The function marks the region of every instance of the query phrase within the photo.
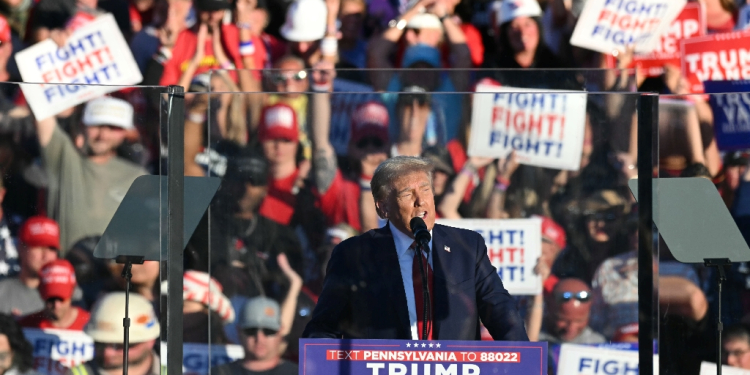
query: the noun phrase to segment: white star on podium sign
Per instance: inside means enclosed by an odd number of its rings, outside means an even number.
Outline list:
[[[422,348],[424,348],[426,347],[426,343],[422,343],[421,347],[422,345]]]
[[[436,346],[438,348],[440,348],[441,344],[439,343],[437,343]]]
[[[411,347],[411,343],[406,343],[406,347],[408,348]]]
[[[420,347],[419,346],[419,343],[417,342],[416,342],[412,345],[416,348]]]
[[[433,348],[434,344],[432,343],[430,343],[429,346],[431,348]]]

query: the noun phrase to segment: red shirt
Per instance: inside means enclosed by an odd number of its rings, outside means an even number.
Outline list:
[[[359,231],[361,228],[359,206],[360,188],[358,184],[344,178],[341,172],[337,170],[335,177],[327,191],[322,195],[315,188],[316,205],[326,217],[328,227],[344,222],[350,225]],[[293,215],[296,197],[292,192],[296,180],[298,176],[298,170],[286,178],[269,181],[268,192],[258,212],[263,216],[284,225],[288,225]]]
[[[178,36],[172,54],[172,58],[164,64],[164,71],[160,81],[160,85],[174,85],[178,83],[180,78],[195,54],[197,43],[197,33],[189,29],[181,32]],[[221,32],[222,45],[227,56],[235,65],[238,70],[243,68],[241,56],[239,52],[239,32],[235,25],[229,24],[222,25]],[[213,69],[222,69],[216,60],[213,49],[213,44],[210,38],[207,38],[205,48],[205,55],[199,67],[196,71],[195,76]],[[235,71],[230,74],[235,81],[237,80]]]
[[[259,213],[263,216],[284,225],[288,225],[294,212],[294,208],[296,197],[292,192],[293,187],[298,175],[298,169],[289,176],[282,179],[270,179],[267,194],[260,207]]]
[[[457,139],[453,139],[447,143],[446,147],[450,154],[453,164],[454,171],[459,174],[462,169],[468,158],[465,149]],[[464,203],[470,203],[473,192],[476,187],[473,181],[469,181],[463,200]],[[481,168],[478,172],[480,180],[484,178],[485,168]]]
[[[338,169],[333,181],[325,194],[321,195],[316,192],[316,196],[318,199],[318,208],[323,212],[327,219],[327,226],[333,226],[340,223],[346,223],[361,232],[360,211],[359,202],[361,191],[359,184],[344,177]]]
[[[41,311],[24,316],[19,320],[19,324],[23,327],[28,328],[51,329],[65,329],[82,331],[84,327],[90,319],[90,313],[78,307],[74,307],[78,312],[77,317],[71,325],[67,327],[58,327],[54,326],[52,321],[46,318],[45,314]]]

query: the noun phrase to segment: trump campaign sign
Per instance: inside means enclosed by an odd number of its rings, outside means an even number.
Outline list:
[[[83,102],[120,89],[117,85],[133,85],[142,81],[142,76],[128,46],[111,14],[101,16],[79,28],[68,38],[65,45],[59,48],[50,38],[17,53],[15,58],[24,81],[30,83],[21,85],[26,100],[37,119],[47,118]]]
[[[634,46],[635,52],[649,52],[655,49],[661,35],[682,10],[687,0],[598,0],[587,1],[574,29],[570,42],[573,45],[607,54],[617,51],[623,51],[630,46]]]
[[[504,287],[513,295],[535,295],[541,293],[542,280],[533,270],[538,259],[541,255],[541,219],[536,218],[528,219],[439,219],[436,223],[454,227],[472,230],[483,236],[486,244],[489,258],[503,282]]]
[[[526,375],[547,374],[547,342],[514,342],[433,340],[429,341],[409,340],[343,340],[321,339],[300,339],[299,373],[307,375],[352,374],[365,375],[445,375],[522,374]]]
[[[729,33],[716,34],[688,39],[681,42],[681,50],[682,56],[681,63],[682,73],[688,81],[691,92],[696,93],[704,93],[703,82],[710,80],[716,81],[731,80],[750,80],[750,32],[735,32]]]
[[[719,149],[722,150],[731,151],[750,148],[750,81],[704,81],[705,92],[710,93],[709,101],[714,115],[714,131]]]
[[[94,357],[94,342],[89,336],[80,331],[49,329],[42,330],[38,329],[24,328],[24,335],[31,344],[33,348],[33,355],[34,359],[33,366],[35,370],[43,374],[52,375],[58,375],[65,374],[69,368],[90,360]]]
[[[666,64],[670,64],[676,67],[680,67],[680,44],[681,40],[706,35],[706,23],[701,4],[697,2],[686,4],[678,16],[669,26],[659,39],[659,41],[654,49],[647,53],[639,54],[635,54],[633,58],[634,65],[643,70],[647,75],[652,77],[659,76],[663,73],[663,68]]]
[[[580,92],[568,92],[557,90],[548,90],[526,89],[479,84],[473,97],[472,128],[468,149],[468,155],[497,158],[507,156],[510,152],[515,150],[519,163],[557,169],[578,170],[580,163],[585,124],[587,94]]]

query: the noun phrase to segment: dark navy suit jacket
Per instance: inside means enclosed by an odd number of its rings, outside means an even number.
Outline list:
[[[311,320],[306,327],[302,337],[316,338],[412,339],[405,292],[393,236],[388,225],[347,240],[335,247],[328,265],[324,286]],[[495,340],[529,341],[515,301],[509,294],[489,260],[484,239],[476,232],[436,224],[433,229],[432,256],[434,276],[433,300],[435,309],[433,338],[443,340],[480,340],[479,318]]]

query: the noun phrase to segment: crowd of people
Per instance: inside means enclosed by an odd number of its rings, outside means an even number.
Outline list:
[[[530,340],[585,344],[638,342],[637,207],[626,182],[637,174],[636,91],[658,92],[682,103],[680,115],[659,123],[659,151],[655,174],[662,177],[703,177],[713,181],[743,234],[750,235],[750,161],[747,153],[719,151],[714,136],[712,111],[705,97],[691,94],[678,66],[666,65],[660,77],[647,77],[632,68],[632,49],[610,56],[571,45],[569,40],[586,0],[0,0],[0,80],[22,82],[14,54],[49,37],[61,46],[76,28],[106,13],[112,14],[131,51],[137,64],[145,86],[181,85],[185,90],[185,176],[219,176],[223,183],[186,247],[184,283],[184,342],[244,346],[244,359],[212,369],[222,374],[297,373],[298,342],[322,289],[328,260],[337,243],[385,224],[372,196],[371,179],[380,162],[397,155],[421,156],[433,163],[433,186],[438,218],[542,218],[542,252],[534,270],[544,282],[541,294],[516,297]],[[20,327],[82,330],[95,341],[95,359],[69,370],[75,375],[100,372],[112,375],[122,372],[123,265],[93,256],[96,245],[133,181],[142,174],[165,174],[166,145],[160,122],[162,91],[151,88],[125,89],[89,101],[48,118],[34,118],[17,83],[0,84],[0,373],[33,374],[32,351]],[[469,156],[473,91],[478,83],[523,88],[589,91],[580,167],[576,170],[559,170],[520,164],[516,153],[497,159]],[[677,263],[663,240],[659,246],[659,364],[671,374],[697,374],[701,360],[714,361],[714,319],[718,304],[714,270]],[[150,261],[132,267],[130,373],[160,373],[158,337],[165,334],[166,262]],[[750,267],[743,262],[732,266],[722,299],[727,364],[750,369]],[[733,31],[744,0],[701,0],[709,33]],[[336,84],[346,82],[372,90],[367,100],[352,102]],[[345,111],[348,120],[344,147],[331,140],[335,120]]]

